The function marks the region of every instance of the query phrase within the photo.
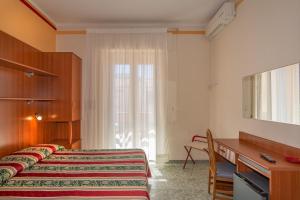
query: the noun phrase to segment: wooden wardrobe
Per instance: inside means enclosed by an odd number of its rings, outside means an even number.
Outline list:
[[[0,152],[0,156],[4,155],[28,146],[39,143],[54,143],[63,145],[67,148],[80,148],[81,95],[81,59],[73,53],[67,52],[42,52],[19,40],[1,31],[0,32]],[[37,114],[43,118],[40,122],[36,118]]]

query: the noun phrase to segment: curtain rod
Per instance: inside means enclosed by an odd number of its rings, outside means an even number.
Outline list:
[[[157,29],[155,32],[154,30],[146,32],[146,29],[143,29],[143,31],[135,32],[131,31],[132,32],[127,32],[123,30],[123,32],[116,32],[119,33],[166,33],[164,32],[176,35],[205,35],[205,31],[203,30],[188,30],[170,29]],[[84,30],[63,30],[57,31],[57,34],[60,35],[84,35],[88,33],[113,33],[113,31],[112,30],[108,31],[110,29],[106,29],[106,31],[95,31],[95,30],[91,32]],[[149,30],[151,30],[150,28]],[[114,33],[116,33],[115,31]]]
[[[89,33],[165,33],[167,30],[167,28],[101,28],[99,29],[87,29],[86,32]]]

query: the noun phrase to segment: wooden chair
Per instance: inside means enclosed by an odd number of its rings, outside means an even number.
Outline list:
[[[192,160],[193,164],[195,164],[195,162],[191,155],[192,148],[193,149],[204,151],[207,151],[207,138],[205,136],[195,135],[194,135],[192,139],[192,142],[189,143],[184,145],[184,147],[187,153],[187,158],[186,156],[185,162],[183,168],[184,169],[185,169],[187,162],[189,158]]]
[[[208,148],[209,160],[209,165],[210,163],[209,170],[208,191],[212,195],[212,199],[215,200],[217,199],[222,200],[232,199],[233,193],[233,174],[235,170],[235,166],[232,164],[228,162],[218,162],[216,161],[216,157],[212,135],[210,130],[208,130],[207,133]],[[212,193],[211,192],[211,186],[212,188]]]

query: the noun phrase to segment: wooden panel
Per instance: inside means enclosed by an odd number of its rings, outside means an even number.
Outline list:
[[[52,76],[56,77],[57,75],[40,69],[32,67],[31,66],[16,62],[2,58],[0,58],[0,65],[4,67],[12,68],[17,70],[29,73],[34,73],[35,75],[46,76]]]
[[[71,121],[72,115],[72,106],[71,102],[72,98],[71,94],[72,90],[72,53],[57,53],[48,53],[44,54],[44,58],[45,66],[54,66],[54,73],[58,74],[59,77],[54,79],[54,83],[53,85],[54,91],[54,95],[57,100],[56,102],[52,104],[49,108],[48,119],[50,121]]]
[[[0,145],[0,157],[25,147],[38,143],[43,142],[43,136],[38,133],[38,129],[43,129],[43,123],[40,123],[34,119],[34,114],[42,112],[42,105],[52,104],[48,102],[41,103],[36,101],[28,105],[26,101],[10,101],[7,99],[0,101],[0,138],[1,136]],[[33,99],[47,98],[52,99],[52,96],[48,94],[49,89],[48,85],[49,81],[48,78],[42,79],[36,76],[30,78],[25,76],[24,72],[9,68],[1,63],[0,68],[0,96],[4,98],[12,97],[17,98],[35,98]],[[40,69],[41,63],[41,52],[26,44],[0,31],[0,57],[9,60],[26,65],[30,65]],[[41,92],[42,89],[45,92]]]
[[[300,189],[299,191],[300,183],[300,172],[298,171],[273,171],[271,176],[270,183],[270,200],[299,200],[300,194]]]
[[[236,139],[215,139],[215,142],[224,146],[239,155],[243,155],[248,158],[252,160],[254,162],[258,163],[263,167],[269,170],[275,169],[279,170],[277,169],[286,170],[284,169],[299,170],[299,165],[297,165],[293,164],[286,161],[283,154],[274,152],[274,151],[261,147],[258,145],[249,143],[242,140]],[[270,155],[271,156],[277,161],[276,164],[271,163],[261,158],[260,153],[265,153]]]
[[[81,140],[79,140],[75,141],[73,144],[72,142],[71,149],[81,149]]]
[[[46,53],[44,57],[46,66],[54,66],[53,70],[55,74],[58,74],[58,78],[53,79],[54,83],[54,88],[60,88],[58,89],[54,89],[54,95],[57,100],[56,102],[52,104],[48,117],[50,121],[74,121],[80,119],[81,101],[81,59],[72,53],[66,52],[56,52],[54,53]]]
[[[72,55],[72,103],[72,121],[75,121],[80,119],[81,117],[81,59],[74,55]]]
[[[0,32],[0,56],[1,58],[5,58],[9,60],[12,60],[16,62],[23,63],[24,59],[24,44],[20,41],[8,35],[1,31]]]
[[[81,138],[80,132],[81,126],[81,121],[79,120],[77,121],[73,121],[72,124],[72,139],[73,141],[80,140]]]
[[[57,140],[62,140],[66,141],[70,144],[74,142],[75,141],[80,140],[80,125],[81,121],[79,119],[78,121],[62,122],[53,122],[49,123],[50,129],[55,130],[55,131],[56,132],[52,131],[51,135],[48,136],[48,141],[52,143],[52,141]]]
[[[54,122],[51,128],[55,130],[46,140],[52,143],[57,143],[67,147],[65,148],[73,148],[72,144],[76,141],[80,139],[80,129],[81,107],[81,59],[72,53],[66,52],[56,52],[54,53],[45,53],[44,58],[44,63],[46,63],[46,66],[52,66],[54,73],[58,74],[58,78],[53,79],[54,96],[57,100],[48,107],[48,112],[47,122]],[[77,142],[76,148],[81,146]]]
[[[240,140],[244,141],[251,144],[258,146],[267,150],[275,152],[279,154],[285,155],[292,156],[300,157],[300,149],[293,147],[280,143],[270,140],[256,136],[244,132],[240,132],[239,135]]]

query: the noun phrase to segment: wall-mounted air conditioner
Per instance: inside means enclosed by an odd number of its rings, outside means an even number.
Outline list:
[[[235,17],[236,13],[235,9],[235,5],[234,1],[229,1],[231,2],[225,2],[210,21],[207,26],[206,31],[206,36],[211,39],[215,37],[225,26],[231,22],[232,22]]]

